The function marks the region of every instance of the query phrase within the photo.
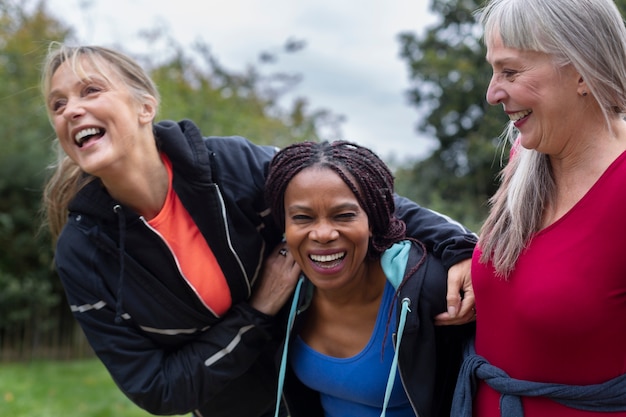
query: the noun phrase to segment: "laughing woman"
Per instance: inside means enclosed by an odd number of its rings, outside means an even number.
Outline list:
[[[511,119],[505,136],[515,145],[509,162],[502,172],[502,184],[491,201],[491,211],[482,229],[472,268],[472,277],[476,293],[477,322],[475,353],[467,357],[452,416],[503,417],[626,417],[626,409],[626,175],[626,28],[614,0],[490,0],[480,12],[489,63],[494,70],[487,92],[487,101],[505,111]]]
[[[285,397],[291,417],[353,416],[376,417],[383,415],[398,417],[449,417],[451,398],[460,364],[463,340],[473,334],[473,325],[443,327],[434,325],[435,317],[445,310],[446,276],[445,267],[419,241],[405,237],[405,223],[394,216],[393,176],[385,164],[369,149],[347,142],[338,141],[330,143],[303,142],[289,146],[276,155],[271,165],[266,184],[266,193],[277,223],[285,229],[286,248],[302,269],[303,274],[291,312],[290,330],[294,316],[292,337],[287,338],[284,349],[283,369]]]

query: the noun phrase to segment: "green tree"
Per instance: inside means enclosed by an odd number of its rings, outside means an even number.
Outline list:
[[[493,152],[507,119],[500,109],[490,107],[485,101],[485,94],[492,70],[485,61],[485,49],[481,42],[479,28],[473,14],[480,2],[473,0],[433,0],[430,9],[439,16],[438,23],[427,29],[422,37],[410,32],[400,34],[401,57],[406,61],[412,86],[408,92],[410,101],[424,117],[419,122],[419,130],[437,139],[439,147],[426,159],[397,170],[398,191],[413,198],[420,203],[448,214],[477,231],[487,212],[486,201],[496,188],[495,178],[500,166],[500,157],[507,155],[503,149],[501,155]]]
[[[25,12],[24,5],[14,1],[0,0],[0,109],[0,136],[2,140],[0,158],[0,259],[0,349],[12,344],[12,351],[23,351],[41,342],[41,335],[54,323],[48,312],[59,304],[62,293],[51,268],[52,252],[46,236],[38,233],[40,223],[38,213],[41,185],[45,176],[45,168],[49,160],[51,140],[48,123],[38,88],[40,58],[45,49],[40,39],[59,39],[67,34],[67,29],[47,17],[42,8],[37,6],[30,14]]]

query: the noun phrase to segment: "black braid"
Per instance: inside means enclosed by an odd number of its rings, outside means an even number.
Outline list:
[[[362,208],[368,216],[372,233],[368,250],[368,258],[377,259],[392,244],[405,238],[406,224],[395,216],[394,189],[394,177],[388,167],[377,155],[367,148],[347,141],[321,142],[306,141],[290,145],[276,154],[270,166],[266,184],[266,199],[271,208],[276,221],[284,232],[284,194],[290,180],[302,170],[314,166],[318,166],[331,169],[338,174],[353,192]]]

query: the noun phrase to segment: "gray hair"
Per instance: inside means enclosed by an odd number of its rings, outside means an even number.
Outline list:
[[[487,45],[496,36],[500,36],[504,46],[521,50],[536,51],[550,55],[557,67],[571,64],[585,81],[591,95],[598,103],[604,115],[609,129],[612,120],[626,111],[626,30],[623,19],[613,0],[489,0],[485,7],[477,11]],[[515,150],[515,156],[501,173],[502,183],[497,193],[490,199],[491,211],[481,231],[482,262],[492,261],[498,274],[505,277],[511,272],[520,254],[528,244],[532,235],[540,229],[542,215],[545,207],[555,196],[555,185],[548,156],[519,146]],[[511,143],[515,142],[518,133],[511,121],[502,136]]]

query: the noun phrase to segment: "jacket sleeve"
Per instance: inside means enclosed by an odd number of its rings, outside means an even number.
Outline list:
[[[420,240],[440,259],[445,267],[449,268],[460,261],[471,258],[473,251],[478,239],[477,235],[458,222],[446,216],[421,206],[405,197],[395,195],[396,216],[403,220],[407,227],[407,236]]]
[[[255,310],[246,303],[238,303],[216,324],[179,344],[164,348],[149,337],[124,314],[116,320],[116,295],[105,286],[102,274],[106,267],[89,261],[93,259],[87,244],[65,245],[62,251],[57,253],[57,269],[62,280],[70,307],[93,349],[108,370],[116,384],[134,403],[151,413],[159,415],[185,414],[199,408],[211,400],[232,381],[242,377],[254,366],[258,375],[259,359],[264,352],[270,351],[277,337],[274,319]],[[252,398],[266,393],[251,392],[245,396],[252,408],[256,401],[265,402],[273,398]],[[265,374],[269,392],[273,383],[273,374]],[[275,371],[270,363],[267,368],[269,373]]]

